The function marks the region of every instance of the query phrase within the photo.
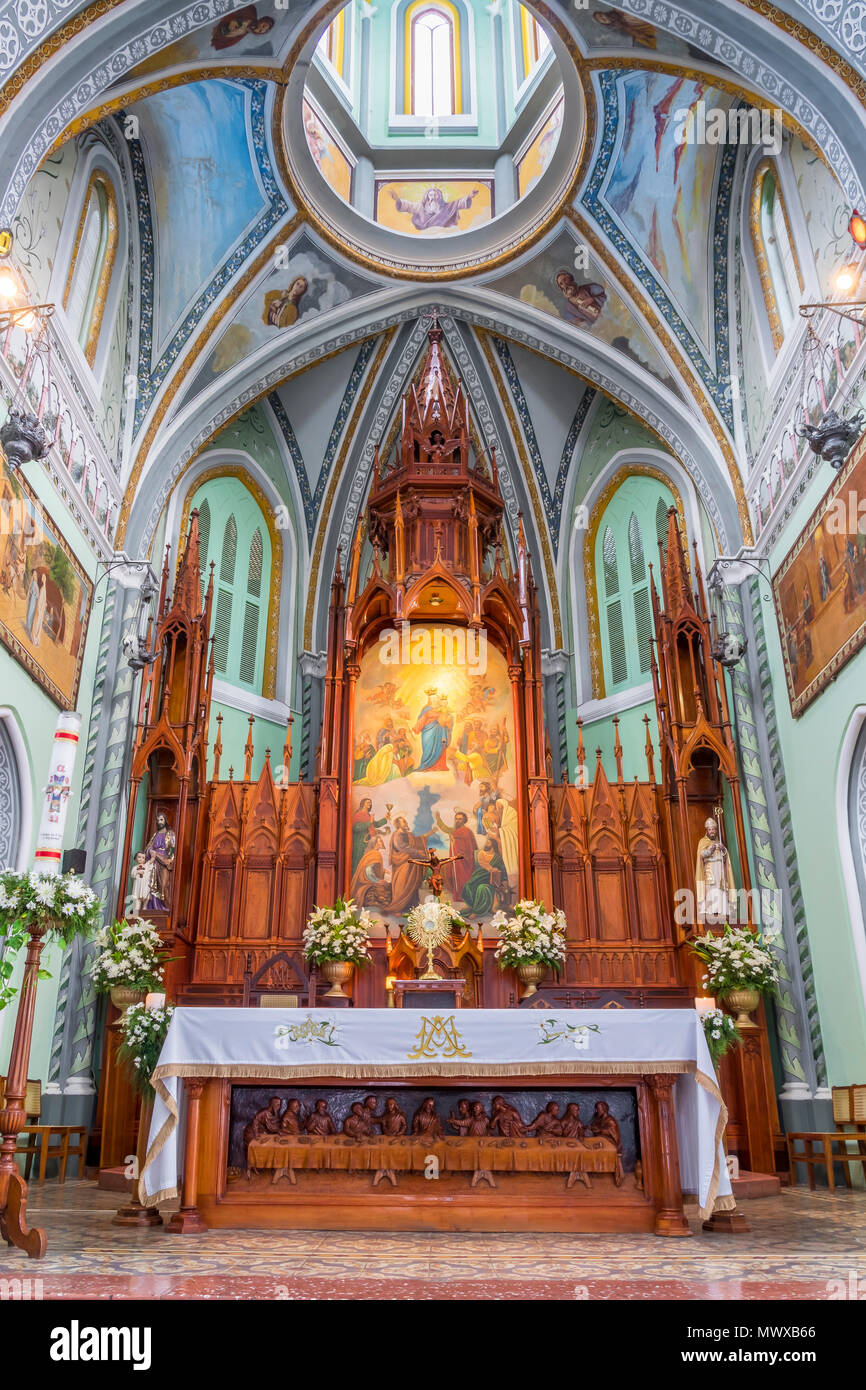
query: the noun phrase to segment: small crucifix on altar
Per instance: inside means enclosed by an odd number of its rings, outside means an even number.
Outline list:
[[[442,860],[434,848],[430,846],[427,859],[413,859],[408,862],[427,868],[429,876],[428,880],[431,893],[439,902],[443,890],[442,869],[449,864],[463,859],[463,855],[458,854]]]

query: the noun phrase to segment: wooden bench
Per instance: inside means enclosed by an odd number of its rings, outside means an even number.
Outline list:
[[[836,1191],[833,1169],[834,1162],[842,1163],[847,1188],[852,1188],[850,1168],[852,1162],[866,1165],[866,1156],[860,1136],[852,1133],[828,1132],[789,1132],[786,1137],[792,1185],[797,1183],[796,1164],[804,1164],[807,1170],[810,1191],[815,1189],[814,1166],[824,1166],[830,1192]],[[850,1154],[844,1146],[853,1142],[858,1144],[858,1153]],[[795,1147],[796,1141],[802,1141],[804,1148],[799,1153]],[[842,1145],[842,1153],[834,1153],[833,1145]],[[816,1151],[816,1145],[820,1145],[820,1150]]]

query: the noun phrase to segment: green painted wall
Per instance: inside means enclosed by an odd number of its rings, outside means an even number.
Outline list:
[[[842,743],[854,709],[866,701],[866,652],[862,651],[844,666],[835,681],[795,720],[792,715],[786,687],[780,638],[772,607],[763,604],[778,724],[792,814],[794,832],[830,1085],[860,1081],[866,1073],[866,1005],[854,950],[853,931],[862,931],[860,924],[851,924],[837,837],[836,787]],[[829,466],[820,464],[792,520],[770,554],[774,572],[779,566],[834,478]]]

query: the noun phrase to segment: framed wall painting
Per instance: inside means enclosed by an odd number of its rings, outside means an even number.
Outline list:
[[[93,587],[68,545],[26,481],[0,455],[0,640],[57,705],[64,709],[73,709],[77,700]]]
[[[773,590],[792,714],[797,718],[825,688],[866,641],[866,507],[860,516],[857,499],[866,497],[866,446],[862,444],[819,504],[773,578]]]

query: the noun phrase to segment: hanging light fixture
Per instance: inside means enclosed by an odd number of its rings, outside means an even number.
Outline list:
[[[741,662],[747,650],[747,640],[745,635],[731,632],[727,629],[724,601],[724,591],[728,586],[736,587],[755,575],[769,582],[769,564],[765,558],[740,554],[736,556],[719,556],[714,562],[707,575],[707,588],[710,606],[711,626],[711,653],[714,659],[727,669],[731,669]],[[770,594],[762,594],[764,601],[770,601]]]
[[[133,671],[140,671],[152,663],[156,655],[156,651],[150,651],[148,645],[152,615],[152,605],[158,591],[158,583],[155,575],[148,562],[136,567],[143,569],[143,578],[139,592],[134,631],[123,640],[122,648],[128,664]]]
[[[21,383],[26,380],[30,359],[43,353],[50,356],[50,345],[46,332],[47,322],[55,310],[52,304],[30,305],[18,276],[8,261],[13,245],[11,230],[4,228],[0,230],[0,333],[19,326],[28,336],[27,359],[18,385],[8,404],[7,416],[0,431],[0,441],[9,464],[14,468],[45,457],[49,448],[49,440],[38,417],[27,408]]]
[[[866,219],[854,208],[848,226],[849,232],[858,247],[862,249],[866,248]]]
[[[798,436],[807,440],[813,453],[827,462],[836,472],[842,468],[854,444],[863,431],[866,420],[863,411],[858,409],[849,415],[828,407],[825,385],[825,366],[832,357],[832,350],[816,333],[813,324],[809,322],[803,344],[800,388],[803,416],[803,426],[795,431]],[[810,386],[814,388],[822,408],[821,418],[813,425],[809,413]],[[845,404],[846,393],[843,388],[841,405]]]

